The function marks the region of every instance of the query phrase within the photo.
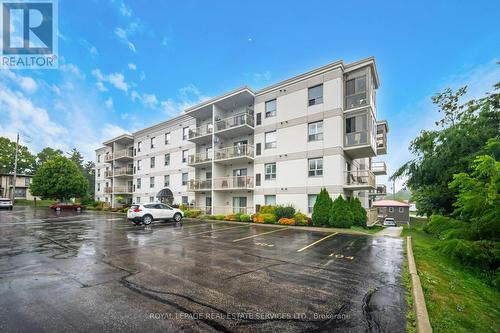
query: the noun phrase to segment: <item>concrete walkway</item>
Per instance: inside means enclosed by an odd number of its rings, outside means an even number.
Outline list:
[[[403,227],[387,227],[382,230],[374,234],[374,236],[383,236],[396,237],[400,237],[400,235],[403,229]]]

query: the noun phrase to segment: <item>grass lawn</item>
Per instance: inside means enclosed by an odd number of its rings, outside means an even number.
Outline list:
[[[414,254],[426,301],[432,327],[434,332],[500,332],[500,293],[458,263],[436,252],[432,248],[439,240],[425,233],[422,228],[426,220],[412,218],[411,227],[405,226],[402,235],[412,237]]]
[[[363,232],[363,233],[374,234],[382,230],[383,228],[384,227],[378,226],[374,226],[369,228],[365,228],[357,226],[352,226],[351,229],[352,230]]]
[[[34,201],[32,200],[20,199],[16,199],[15,202],[16,205],[25,206],[34,206]],[[50,200],[37,200],[36,203],[37,207],[47,207],[56,202],[58,201]]]

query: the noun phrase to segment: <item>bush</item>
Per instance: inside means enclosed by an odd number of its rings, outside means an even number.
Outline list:
[[[250,215],[246,214],[241,214],[240,217],[240,221],[243,222],[249,222],[253,220],[251,218]]]
[[[234,214],[236,219],[235,221],[240,221],[242,213],[238,213]]]
[[[353,225],[354,217],[350,207],[349,203],[345,201],[341,195],[339,195],[332,204],[329,217],[329,226],[333,227],[342,228],[349,228]]]
[[[291,219],[294,217],[296,211],[294,207],[290,205],[285,206],[283,205],[277,205],[275,209],[275,216],[276,214],[278,220],[282,218],[286,218]]]
[[[217,218],[213,215],[200,215],[199,218],[205,220],[214,220]]]
[[[278,224],[287,225],[295,225],[295,219],[293,218],[287,218],[283,217],[278,220]]]
[[[482,240],[480,241],[472,241],[461,239],[450,239],[438,243],[435,247],[438,251],[461,262],[463,264],[470,267],[479,269],[483,271],[488,271],[493,273],[498,272],[498,268],[500,267],[500,243],[498,242]]]
[[[189,210],[183,210],[184,216],[184,217],[189,218],[191,217],[191,211]]]
[[[189,212],[191,212],[190,214],[191,216],[189,217],[193,218],[196,218],[200,216],[202,212],[200,211],[202,210],[197,209],[193,209]]]
[[[218,220],[224,220],[225,216],[221,214],[217,215],[215,215],[215,219]]]
[[[122,213],[128,213],[129,207],[123,207],[121,210]]]
[[[353,199],[349,200],[349,205],[351,210],[353,214],[353,225],[358,226],[365,228],[366,228],[367,224],[367,214],[366,210],[362,207],[361,201],[357,198],[351,198]]]
[[[254,214],[250,217],[252,218],[252,222],[257,223],[264,223],[264,217],[261,216],[261,214]]]
[[[327,226],[329,223],[329,218],[330,212],[332,205],[332,200],[326,188],[322,188],[318,196],[317,197],[313,207],[313,212],[312,217],[313,225],[318,226]]]
[[[263,222],[269,224],[273,224],[277,222],[277,219],[275,214],[259,214],[259,218],[263,219]]]
[[[229,221],[239,221],[238,216],[235,214],[230,214],[226,216],[225,216],[224,220]]]
[[[447,217],[440,215],[432,215],[432,216],[429,222],[425,224],[423,230],[428,233],[440,238],[446,238],[443,236],[447,235],[446,239],[447,238],[452,238],[451,235],[457,235],[457,231],[465,228],[466,224],[457,220]]]
[[[275,210],[276,209],[275,206],[269,205],[265,205],[260,207],[259,213],[264,214],[274,214],[276,213]]]
[[[298,212],[297,212],[294,217],[296,226],[297,225],[306,226],[308,225],[308,218],[305,214]]]
[[[183,204],[182,204],[178,206],[178,209],[182,210],[184,212],[190,209],[189,208],[187,205]]]

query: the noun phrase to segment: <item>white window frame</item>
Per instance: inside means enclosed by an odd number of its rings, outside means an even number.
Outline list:
[[[266,180],[275,180],[276,178],[276,164],[275,162],[273,163],[266,163],[264,166],[265,181]],[[270,170],[268,168],[269,166]],[[271,172],[268,172],[269,171]]]
[[[323,84],[321,84],[311,87],[308,88],[308,106],[311,106],[321,104],[323,103],[324,91],[324,89]],[[311,93],[313,90],[314,89],[318,88],[321,87],[321,96],[313,97],[311,97]]]
[[[155,148],[155,137],[151,137],[150,140],[150,148],[153,149]]]
[[[137,178],[136,184],[136,188],[139,189],[141,188],[141,178]]]
[[[323,120],[314,122],[308,124],[308,141],[322,141],[323,139],[323,135],[324,129],[323,124]]]
[[[181,179],[182,183],[182,187],[183,186],[187,185],[189,176],[188,173],[182,173]]]
[[[138,141],[137,146],[137,151],[140,152],[141,152],[142,142],[143,141]]]
[[[189,127],[184,127],[183,130],[183,140],[187,140],[189,135]]]
[[[322,177],[323,175],[324,167],[323,162],[323,158],[321,157],[319,158],[312,158],[308,159],[308,177]],[[321,164],[321,168],[318,167],[318,164]],[[311,165],[311,163],[312,161],[313,165]],[[310,167],[313,166],[313,168]],[[317,163],[320,162],[322,163]]]
[[[155,163],[156,165],[155,161],[155,157],[154,156],[150,158],[150,168],[155,168]]]
[[[142,162],[142,160],[138,160],[137,163],[137,169],[138,171],[141,170]]]
[[[164,165],[166,166],[170,165],[170,153],[166,153],[164,156]]]
[[[316,194],[308,194],[307,198],[308,202],[308,213],[310,214],[314,213],[313,212],[314,205],[318,195]],[[312,197],[314,197],[314,200],[311,206],[310,203],[312,202],[310,202]]]
[[[404,207],[399,207],[399,213],[404,213]]]
[[[272,149],[277,147],[277,132],[275,129],[274,131],[270,131],[265,133],[265,149]],[[274,141],[268,141],[268,136],[272,134],[274,134]]]
[[[171,133],[170,132],[166,132],[168,133],[165,133],[165,145],[168,145],[170,142],[171,137]]]
[[[187,163],[188,155],[188,150],[183,150],[182,153],[182,163]]]
[[[164,187],[169,187],[170,185],[170,175],[164,175]]]
[[[268,118],[275,117],[277,113],[277,99],[273,99],[265,102],[265,118]],[[272,108],[268,109],[268,105],[271,106],[273,105],[274,103],[274,109]]]
[[[388,211],[391,213],[394,213],[394,207],[388,207]]]
[[[276,195],[264,195],[264,204],[266,205],[270,205],[275,206],[276,204]],[[273,203],[268,202],[270,201],[273,201]],[[269,200],[269,199],[273,199],[274,200]]]
[[[155,177],[153,176],[151,177],[150,178],[150,188],[154,188],[155,184]]]

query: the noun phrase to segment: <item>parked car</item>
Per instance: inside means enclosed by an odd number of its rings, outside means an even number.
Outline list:
[[[385,226],[397,226],[395,221],[394,218],[385,218],[383,224]]]
[[[151,224],[155,220],[173,220],[176,222],[180,222],[184,216],[184,213],[179,209],[173,208],[165,204],[159,203],[149,203],[147,204],[133,204],[128,211],[127,216],[128,220],[136,224],[143,224],[147,225]]]
[[[0,198],[0,208],[7,208],[11,210],[13,209],[13,204],[11,199],[7,198]]]
[[[59,202],[49,206],[49,208],[53,209],[57,211],[68,210],[73,210],[77,211],[81,210],[81,206],[79,204],[75,204],[70,202]]]

